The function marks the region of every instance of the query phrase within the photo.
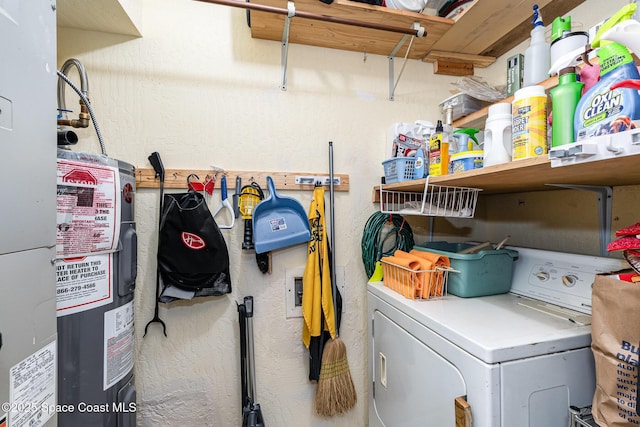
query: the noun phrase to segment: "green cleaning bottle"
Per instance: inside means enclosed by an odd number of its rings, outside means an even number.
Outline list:
[[[550,91],[552,103],[552,147],[574,142],[574,117],[576,109],[580,99],[584,83],[576,81],[576,71],[575,67],[567,67],[560,70],[558,80],[558,85]]]

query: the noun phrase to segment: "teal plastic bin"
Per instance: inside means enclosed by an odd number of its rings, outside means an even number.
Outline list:
[[[458,271],[449,273],[447,289],[448,293],[464,298],[503,294],[510,291],[513,274],[513,264],[518,255],[517,251],[509,249],[493,250],[495,249],[483,250],[474,254],[458,254],[458,252],[474,245],[463,243],[451,243],[439,241],[441,242],[429,242],[414,246],[414,249],[445,255],[450,259],[451,267]]]

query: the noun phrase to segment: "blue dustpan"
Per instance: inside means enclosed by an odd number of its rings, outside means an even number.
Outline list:
[[[252,218],[254,244],[256,253],[263,253],[307,242],[311,239],[311,233],[307,214],[300,202],[292,198],[278,196],[271,177],[267,176],[267,185],[270,193],[269,197],[262,201],[254,208]]]

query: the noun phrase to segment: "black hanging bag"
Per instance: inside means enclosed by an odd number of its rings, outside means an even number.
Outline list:
[[[186,193],[164,195],[163,209],[159,234],[158,259],[158,267],[163,283],[163,294],[160,298],[163,303],[178,299],[190,299],[183,296],[175,297],[182,291],[189,296],[213,296],[231,293],[231,282],[229,272],[229,259],[227,247],[221,232],[214,220],[202,194],[194,191]]]

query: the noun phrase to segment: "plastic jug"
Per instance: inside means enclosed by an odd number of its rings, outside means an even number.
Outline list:
[[[511,149],[512,151],[512,107],[511,103],[498,103],[489,107],[488,116],[486,122],[484,134],[484,151],[483,166],[486,167],[509,162],[512,158]]]

